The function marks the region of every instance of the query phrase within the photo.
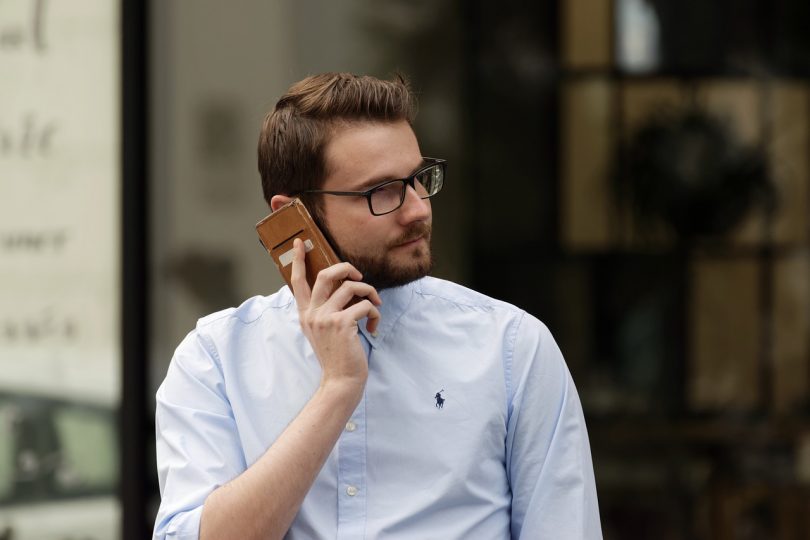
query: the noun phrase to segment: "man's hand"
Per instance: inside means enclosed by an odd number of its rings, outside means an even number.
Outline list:
[[[357,336],[359,321],[367,317],[367,330],[374,332],[379,322],[381,300],[376,290],[371,286],[361,282],[362,274],[354,267],[345,261],[320,271],[311,291],[306,279],[305,249],[302,241],[297,238],[294,242],[295,253],[293,258],[291,279],[302,328],[322,366],[322,385],[334,383],[346,383],[359,389],[364,387],[368,372],[367,359]],[[349,306],[354,297],[363,299]]]
[[[289,528],[307,493],[361,398],[368,374],[367,360],[357,335],[357,322],[368,316],[367,328],[373,332],[379,322],[381,301],[376,289],[360,281],[361,273],[348,263],[337,264],[320,272],[311,291],[306,280],[305,249],[302,242],[296,238],[291,282],[293,286],[302,328],[320,361],[323,373],[320,387],[296,417],[260,459],[232,481],[214,490],[206,500],[201,514],[200,539],[205,540],[282,538]],[[349,306],[355,296],[364,299]]]

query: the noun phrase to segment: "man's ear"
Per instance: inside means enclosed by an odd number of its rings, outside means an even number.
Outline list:
[[[271,209],[274,213],[279,208],[291,202],[294,199],[285,195],[274,195],[271,199],[271,204],[270,202]]]

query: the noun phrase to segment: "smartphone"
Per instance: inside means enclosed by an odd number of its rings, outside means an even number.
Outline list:
[[[311,289],[313,287],[318,274],[322,269],[341,262],[302,202],[298,198],[281,207],[257,223],[256,228],[261,244],[271,256],[285,281],[292,291],[291,277],[294,254],[293,243],[296,238],[301,238],[306,250],[306,279]]]

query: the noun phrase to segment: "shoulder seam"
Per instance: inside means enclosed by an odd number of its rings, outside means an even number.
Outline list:
[[[254,317],[250,319],[245,319],[239,316],[238,312],[238,308],[229,308],[217,316],[209,315],[198,320],[198,326],[203,328],[222,320],[233,318],[243,324],[248,325],[253,323],[260,319],[265,312],[271,309],[281,309],[289,307],[292,303],[292,299],[286,303],[279,305],[268,305],[263,309]]]
[[[489,311],[498,310],[510,311],[514,313],[519,313],[524,311],[522,309],[507,302],[490,297],[484,294],[456,283],[433,278],[433,282],[445,283],[449,284],[451,288],[457,289],[466,294],[458,295],[449,295],[441,290],[437,291],[433,290],[429,292],[425,290],[422,284],[415,289],[415,293],[423,297],[432,297],[444,300],[458,306],[480,309]]]
[[[487,304],[485,303],[477,304],[461,302],[455,299],[446,296],[433,293],[427,293],[417,289],[416,293],[423,297],[433,297],[448,301],[456,305],[461,306],[473,308],[490,309],[494,309],[495,306],[491,303]]]
[[[243,319],[237,315],[236,318],[243,324],[248,325],[253,323],[260,319],[264,314],[266,312],[271,309],[281,309],[289,307],[293,303],[290,299],[287,303],[279,305],[269,305],[267,306],[253,318],[250,320]]]
[[[506,404],[507,408],[507,426],[511,418],[514,396],[514,391],[512,381],[512,367],[518,333],[526,314],[524,310],[520,310],[520,315],[516,322],[512,325],[514,329],[510,333],[507,338],[508,347],[504,359],[504,377],[507,400]]]

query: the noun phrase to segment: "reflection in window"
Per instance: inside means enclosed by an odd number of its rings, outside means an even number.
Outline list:
[[[660,56],[659,52],[660,30],[658,16],[653,5],[647,0],[618,0],[618,7],[616,11],[617,28],[616,37],[616,45],[617,63],[620,70],[631,73],[641,73],[655,71],[659,66]]]
[[[61,445],[61,462],[55,478],[56,490],[64,492],[77,492],[94,491],[114,486],[117,470],[117,458],[114,425],[111,418],[96,411],[81,408],[65,407],[54,412],[54,423]]]

